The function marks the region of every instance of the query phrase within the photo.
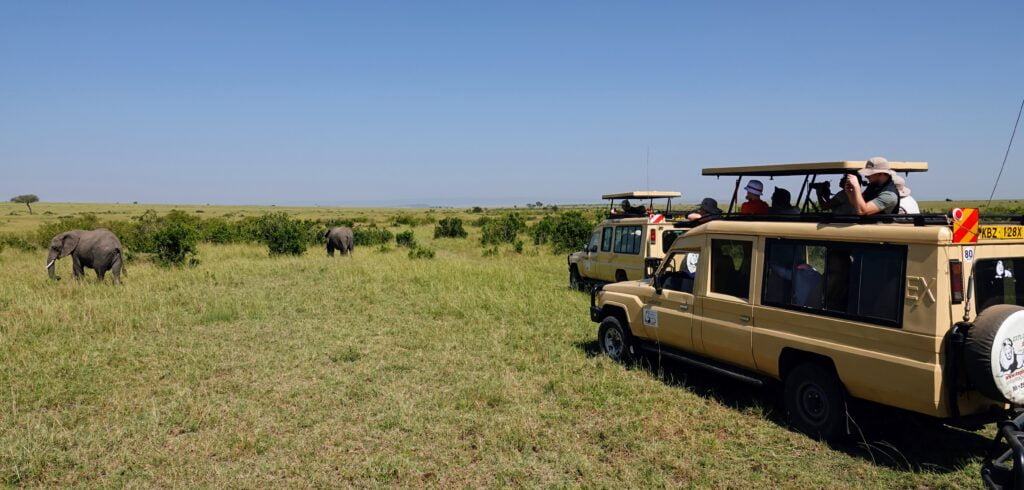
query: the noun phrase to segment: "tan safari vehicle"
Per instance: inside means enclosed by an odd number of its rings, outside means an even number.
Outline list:
[[[754,384],[780,381],[791,426],[815,437],[832,438],[846,431],[847,400],[857,398],[965,425],[991,422],[1006,416],[1010,407],[1024,403],[1024,217],[987,217],[979,224],[977,210],[955,210],[949,215],[891,215],[860,218],[815,214],[785,216],[727,217],[695,227],[676,239],[655,274],[649,279],[612,284],[591,291],[591,320],[599,322],[598,341],[603,353],[620,362],[642,353],[652,353]],[[1023,417],[1004,424],[1001,434],[1013,449],[986,464],[987,478],[995,482],[1024,472]],[[780,166],[799,171],[801,163]]]
[[[608,218],[595,227],[590,240],[583,250],[569,255],[567,259],[570,288],[582,290],[594,285],[648,277],[658,265],[667,247],[664,237],[671,241],[679,233],[670,221],[672,214],[672,199],[682,196],[677,192],[653,191],[636,191],[603,195],[602,199],[609,200]],[[623,200],[632,200],[641,203],[647,202],[648,206],[631,210],[617,210],[615,206]],[[655,200],[666,200],[665,205],[658,211],[655,207]],[[662,237],[667,231],[669,236]]]

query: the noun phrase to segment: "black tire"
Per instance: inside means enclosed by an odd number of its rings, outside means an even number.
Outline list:
[[[598,342],[603,353],[616,362],[626,363],[632,360],[632,339],[629,330],[624,328],[619,319],[613,316],[610,316],[603,319],[599,326],[598,335]]]
[[[569,275],[569,288],[575,290],[580,291],[584,291],[584,285],[583,280],[579,273],[578,267],[574,264],[575,265],[570,266]]]
[[[615,279],[616,277],[616,282],[623,282],[628,280],[628,276],[626,275],[625,271],[621,270],[617,270],[616,272]]]
[[[834,440],[843,435],[846,415],[846,406],[845,393],[840,381],[832,368],[822,364],[807,362],[799,365],[789,372],[784,381],[784,400],[790,425],[798,431],[815,438],[826,440]]]
[[[1008,390],[1004,392],[1005,386],[1001,388],[998,378],[1015,374],[1024,367],[1024,360],[1017,352],[1022,346],[1009,339],[1017,335],[1001,332],[1010,316],[1024,310],[1021,306],[1004,304],[988,307],[978,315],[968,333],[964,346],[965,368],[968,382],[984,395],[994,400],[1007,401],[1018,404],[1024,401],[1019,391]],[[1006,372],[993,371],[993,357],[1001,354],[1006,342],[1009,342],[1011,360]]]

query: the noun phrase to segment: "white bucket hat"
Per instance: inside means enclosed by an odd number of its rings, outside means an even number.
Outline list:
[[[761,196],[763,192],[763,183],[758,180],[751,180],[744,188],[745,191],[749,193],[757,196]]]

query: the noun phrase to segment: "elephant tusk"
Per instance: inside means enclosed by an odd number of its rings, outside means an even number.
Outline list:
[[[47,264],[45,268],[48,270],[52,265],[54,263],[56,259],[52,260]]]

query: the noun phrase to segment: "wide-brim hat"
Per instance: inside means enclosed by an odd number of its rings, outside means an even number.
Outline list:
[[[899,197],[904,198],[908,197],[911,193],[911,189],[906,185],[906,180],[902,177],[898,175],[893,175],[893,181],[899,193]]]
[[[749,193],[757,196],[761,196],[763,192],[763,183],[758,180],[751,180],[744,188],[745,191]]]
[[[866,162],[865,167],[859,171],[860,175],[867,177],[879,173],[886,173],[892,176],[896,176],[895,172],[892,171],[888,160],[882,157],[873,157]]]
[[[703,211],[709,214],[722,214],[722,210],[718,206],[718,204],[716,200],[712,198],[706,198],[702,200],[702,201],[697,211]]]

